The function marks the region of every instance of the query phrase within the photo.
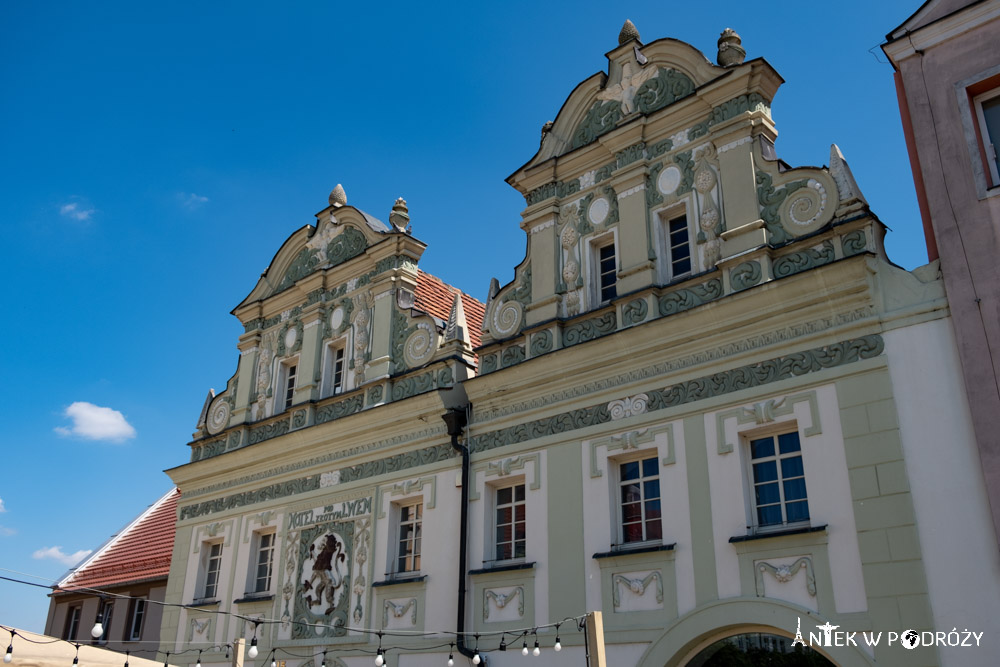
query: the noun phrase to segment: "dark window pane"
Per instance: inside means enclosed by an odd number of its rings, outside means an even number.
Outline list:
[[[497,510],[497,524],[509,524],[512,520],[512,514],[511,507],[505,507]]]
[[[621,499],[623,503],[635,502],[640,499],[640,491],[638,483],[634,483],[632,484],[627,484],[621,487]]]
[[[654,518],[659,518],[661,515],[661,509],[660,500],[654,500],[645,502],[645,511],[647,519]]]
[[[646,525],[646,540],[662,539],[662,527],[659,518],[654,520],[647,520]]]
[[[691,269],[691,263],[689,258],[678,261],[673,264],[673,274],[678,275],[689,272]]]
[[[643,476],[656,476],[658,471],[657,466],[657,460],[655,457],[645,459],[641,462],[642,466]]]
[[[497,504],[509,504],[511,501],[512,493],[512,489],[509,487],[505,488],[497,490]]]
[[[511,558],[511,544],[498,544],[497,548],[497,552],[496,556],[497,560],[506,560]]]
[[[523,504],[515,506],[515,516],[517,521],[525,521],[525,514],[526,510],[525,506]]]
[[[800,501],[798,502],[788,503],[786,506],[786,511],[789,523],[790,522],[808,521],[809,517],[808,505],[806,501]]]
[[[659,479],[654,479],[643,482],[644,490],[644,497],[647,499],[660,498],[659,483]]]
[[[806,499],[806,490],[804,478],[798,478],[796,479],[788,480],[783,482],[785,499],[787,501]]]
[[[783,454],[798,451],[800,451],[800,445],[798,433],[796,432],[795,432],[778,435],[779,446],[779,451]]]
[[[780,502],[780,497],[777,483],[769,483],[767,484],[758,485],[755,487],[756,499],[756,505],[763,505]]]
[[[515,547],[515,551],[514,558],[525,558],[525,546],[524,542],[519,542]]]
[[[803,476],[804,473],[801,456],[794,456],[781,460],[782,476],[784,478]]]
[[[764,507],[759,507],[757,511],[758,519],[758,524],[762,526],[778,525],[782,523],[781,511],[780,506],[776,505]]]
[[[509,524],[505,526],[498,526],[496,530],[496,538],[498,543],[503,542],[507,542],[511,541],[512,533],[512,528]]]
[[[756,483],[772,481],[777,479],[777,469],[776,462],[772,460],[754,464],[753,466],[754,478]]]
[[[620,468],[621,480],[627,480],[634,479],[639,477],[639,462],[630,462],[621,465]]]
[[[521,523],[515,525],[514,535],[514,539],[519,541],[523,541],[526,536],[526,531],[525,524]]]
[[[637,503],[631,503],[623,504],[622,509],[623,522],[628,522],[638,520],[641,518],[641,513],[640,504],[636,502]]]
[[[751,451],[751,457],[754,459],[766,457],[774,455],[774,447],[773,438],[769,437],[751,441],[750,445]]]
[[[410,516],[411,506],[406,506],[401,508],[400,513],[400,520],[403,522],[409,521],[411,517]]]
[[[525,497],[525,489],[524,485],[519,485],[515,487],[515,500],[521,502],[519,501],[524,501]]]
[[[643,540],[641,523],[634,524],[631,524],[624,526],[623,537],[625,543],[639,541]]]

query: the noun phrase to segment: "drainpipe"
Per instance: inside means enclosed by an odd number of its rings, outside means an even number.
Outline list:
[[[456,645],[460,653],[470,659],[474,656],[474,652],[466,646],[464,633],[465,627],[467,586],[468,514],[470,474],[470,454],[468,446],[461,444],[459,439],[467,422],[465,408],[448,410],[442,417],[446,424],[452,447],[462,455],[461,478],[461,489],[459,562],[458,573],[457,628]]]

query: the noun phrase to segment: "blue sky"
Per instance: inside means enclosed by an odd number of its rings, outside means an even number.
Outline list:
[[[456,4],[299,2],[59,3],[13,0],[0,4],[0,257],[6,275],[8,312],[0,367],[3,428],[0,434],[0,576],[59,578],[74,555],[95,548],[171,487],[163,469],[182,464],[207,389],[221,389],[236,367],[239,324],[228,312],[249,292],[283,240],[325,206],[330,188],[343,182],[349,202],[386,221],[396,196],[408,199],[414,235],[428,244],[421,267],[483,299],[492,275],[507,283],[525,248],[518,222],[524,201],[503,179],[535,154],[542,124],[552,119],[575,84],[603,68],[625,18],[632,19],[646,42],[668,35],[694,44],[714,60],[718,35],[727,26],[740,33],[749,58],[765,57],[785,79],[771,109],[779,130],[778,155],[793,165],[827,164],[832,141],[840,145],[874,211],[894,230],[887,242],[890,258],[909,269],[927,262],[889,64],[875,46],[921,4],[916,0],[821,3],[635,3],[628,9],[602,1],[551,7],[529,2]],[[41,632],[48,603],[43,590],[0,581],[0,623]]]

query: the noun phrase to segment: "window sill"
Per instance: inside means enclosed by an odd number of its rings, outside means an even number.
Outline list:
[[[243,597],[233,601],[233,604],[249,603],[269,601],[273,600],[274,595],[270,593],[245,593]]]
[[[471,570],[467,573],[470,575],[475,575],[486,574],[529,569],[533,569],[535,566],[535,562],[528,562],[524,563],[516,563],[497,565]]]
[[[737,543],[774,538],[821,532],[826,532],[827,524],[819,526],[805,526],[798,528],[793,528],[764,532],[759,532],[751,534],[731,537],[729,543]]]
[[[196,599],[186,606],[190,608],[203,607],[211,606],[219,604],[219,600],[214,598],[209,599]]]
[[[673,551],[676,545],[674,542],[670,544],[664,544],[648,546],[643,546],[631,548],[620,548],[606,552],[601,552],[593,554],[592,559],[601,559],[608,558],[666,551]]]
[[[372,583],[372,588],[397,585],[418,583],[422,583],[427,580],[427,575],[418,575],[414,576],[398,576],[394,578]]]

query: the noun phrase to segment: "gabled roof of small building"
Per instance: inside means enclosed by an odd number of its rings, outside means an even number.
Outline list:
[[[427,313],[436,318],[447,321],[454,301],[454,296],[458,289],[446,283],[437,277],[418,269],[418,276],[415,293],[415,307]],[[473,348],[480,346],[483,319],[485,310],[485,304],[466,293],[462,292],[462,303],[469,325],[469,335]]]
[[[177,507],[180,491],[174,488],[154,503],[80,565],[59,581],[55,594],[69,593],[82,589],[103,589],[159,579],[166,579],[169,572],[174,541]]]

